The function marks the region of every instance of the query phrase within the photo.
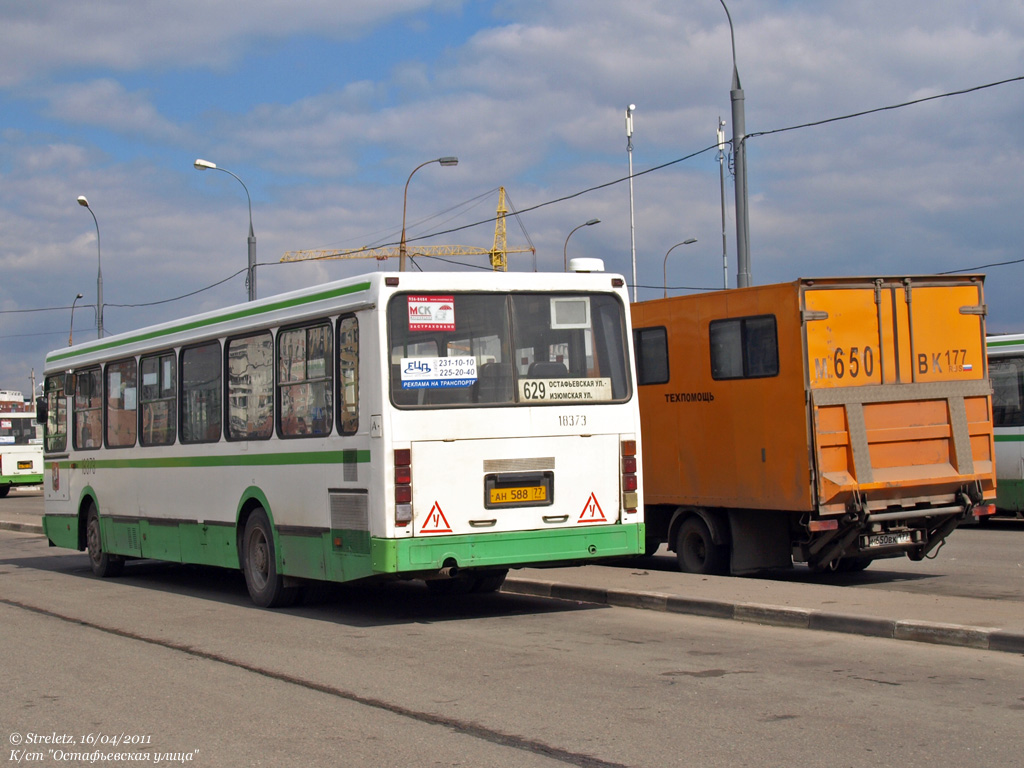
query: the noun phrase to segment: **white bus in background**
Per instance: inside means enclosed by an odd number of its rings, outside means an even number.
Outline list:
[[[43,443],[40,428],[36,421],[36,413],[18,411],[13,412],[0,409],[0,498],[7,496],[12,488],[41,485],[43,478]]]
[[[997,495],[996,503],[997,515],[1024,517],[1024,334],[991,335],[986,339],[990,378],[993,389],[993,423],[996,452]]]
[[[642,553],[645,539],[639,478],[639,425],[627,295],[622,277],[603,273],[402,273],[372,273],[57,350],[48,354],[39,416],[46,423],[45,533],[54,545],[88,551],[96,575],[116,575],[132,557],[242,568],[252,600],[262,606],[288,605],[307,582],[422,577],[435,592],[493,591],[512,567],[574,564]]]

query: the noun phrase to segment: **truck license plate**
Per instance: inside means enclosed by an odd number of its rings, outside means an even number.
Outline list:
[[[873,548],[909,544],[912,540],[910,532],[902,532],[900,533],[895,533],[872,535],[868,537],[868,547]]]

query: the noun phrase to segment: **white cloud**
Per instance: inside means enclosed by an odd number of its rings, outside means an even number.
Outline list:
[[[141,91],[129,92],[116,80],[105,78],[89,82],[57,86],[47,89],[41,93],[48,103],[47,114],[68,124],[102,127],[116,134],[144,137],[150,141],[177,143],[186,135],[186,130],[161,115],[151,102],[147,93]]]
[[[395,235],[401,225],[402,187],[411,168],[431,156],[457,154],[459,167],[423,169],[410,189],[410,222],[503,184],[520,209],[625,176],[624,107],[637,103],[634,167],[638,172],[713,144],[716,117],[730,119],[728,90],[732,64],[725,14],[715,0],[694,4],[657,0],[572,2],[516,0],[485,6],[495,21],[426,54],[417,47],[430,33],[431,9],[441,8],[447,20],[481,11],[478,5],[411,0],[378,4],[253,2],[242,15],[234,2],[137,3],[115,24],[116,4],[0,3],[8,46],[0,52],[0,87],[7,83],[30,115],[22,121],[13,109],[0,123],[0,262],[26,270],[22,282],[0,285],[0,305],[64,306],[79,289],[89,298],[96,282],[91,219],[73,201],[87,193],[102,226],[107,301],[122,303],[156,301],[212,284],[245,266],[245,195],[191,171],[197,154],[241,172],[252,193],[259,261],[276,261],[287,249],[363,246]],[[1024,170],[1022,83],[807,129],[750,139],[751,255],[755,282],[790,280],[804,274],[953,269],[1021,257],[1020,178]],[[789,126],[1018,75],[1024,71],[1024,23],[1016,0],[759,2],[730,0],[750,133]],[[660,294],[664,251],[687,236],[699,239],[670,260],[670,284],[715,287],[722,283],[718,163],[713,152],[635,179],[637,247],[642,298]],[[628,273],[630,266],[628,187],[624,182],[524,215],[542,269],[560,269],[565,238],[575,225],[597,216],[603,223],[574,234],[569,250],[605,258],[608,268]],[[269,41],[286,49],[324,38],[353,40],[322,66],[338,80],[290,99],[268,95],[263,83],[245,79],[246,65]],[[238,279],[193,298],[148,309],[110,309],[107,324],[129,327],[245,298]],[[260,267],[261,295],[375,267],[376,263],[338,262]],[[230,80],[231,98],[203,113],[176,89],[175,73],[208,69],[211,93]],[[990,323],[1024,324],[1024,309],[999,297],[1015,280],[991,281]],[[394,22],[417,31],[388,49],[363,47],[375,29]],[[733,193],[727,178],[727,233],[731,279],[735,283]],[[494,227],[485,225],[445,239],[464,244],[489,243]],[[451,223],[465,223],[494,215],[491,200]],[[130,160],[116,151],[126,138],[136,146]],[[57,344],[66,315],[51,317]],[[0,386],[13,370],[0,362]],[[510,220],[509,242],[522,236]],[[87,73],[71,84],[71,68]]]
[[[8,0],[0,5],[5,32],[5,44],[0,47],[0,88],[35,79],[48,73],[75,68],[106,68],[123,72],[155,67],[223,67],[240,57],[247,47],[268,39],[280,40],[302,33],[334,39],[352,39],[397,17],[434,8],[451,11],[461,4],[452,0],[378,0],[369,3],[352,0],[307,0],[297,3],[286,0],[250,0],[242,6],[232,0],[180,0],[171,4],[160,0],[134,0],[129,3],[108,0],[85,3],[63,0],[30,3]]]

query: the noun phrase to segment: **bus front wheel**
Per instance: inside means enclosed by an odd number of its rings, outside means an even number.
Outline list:
[[[98,577],[102,578],[118,576],[122,573],[125,561],[124,557],[107,553],[103,550],[100,523],[98,512],[94,505],[90,505],[87,516],[86,538],[87,550],[92,571]]]
[[[257,606],[266,608],[283,607],[294,604],[298,596],[298,587],[284,587],[284,578],[276,570],[276,554],[272,529],[266,512],[261,508],[256,508],[249,517],[244,528],[242,547],[242,567],[250,597]]]

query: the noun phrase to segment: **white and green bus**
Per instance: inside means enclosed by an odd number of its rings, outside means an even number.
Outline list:
[[[254,603],[267,607],[291,604],[308,582],[417,577],[438,593],[498,590],[510,567],[566,565],[642,553],[645,541],[640,483],[639,426],[627,295],[622,277],[605,273],[372,273],[59,349],[48,354],[39,417],[45,424],[45,533],[52,545],[87,551],[96,576],[115,576],[132,557],[241,568]]]
[[[27,486],[39,486],[43,480],[43,443],[35,413],[4,411],[0,410],[0,498],[7,496],[12,488]]]
[[[997,484],[996,515],[1024,517],[1024,334],[991,335],[987,339],[987,353],[990,379],[993,389],[992,403],[993,428],[996,452],[996,468]]]

